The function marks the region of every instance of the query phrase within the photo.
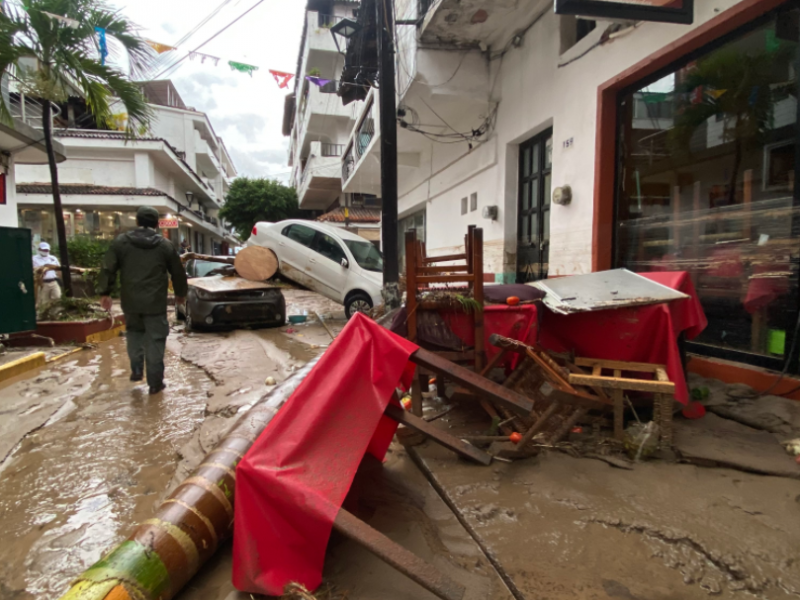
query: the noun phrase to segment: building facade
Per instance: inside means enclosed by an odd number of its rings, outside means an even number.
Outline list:
[[[300,209],[323,212],[335,211],[322,219],[329,223],[344,225],[344,219],[336,209],[352,208],[362,221],[364,233],[374,241],[374,213],[380,209],[380,202],[373,193],[346,194],[342,188],[342,155],[361,107],[359,102],[345,106],[338,95],[340,77],[344,64],[345,40],[337,42],[330,30],[344,19],[354,20],[358,18],[360,2],[350,0],[308,0],[295,80],[295,90],[286,98],[283,134],[290,137],[289,164],[292,168],[291,184],[297,191]]]
[[[220,220],[219,213],[229,186],[229,179],[237,173],[222,141],[215,133],[207,115],[186,107],[170,81],[143,83],[143,90],[155,115],[148,132],[131,140],[122,132],[85,128],[66,119],[55,124],[54,136],[65,149],[67,160],[59,168],[59,179],[68,237],[79,235],[108,239],[135,227],[135,212],[139,205],[152,205],[163,216],[162,233],[177,245],[187,241],[193,251],[210,254],[227,253],[240,243]],[[19,226],[32,229],[34,241],[56,239],[49,171],[46,166],[18,166],[17,171],[17,189]]]
[[[430,253],[449,254],[460,249],[468,224],[481,225],[486,242],[484,271],[498,282],[520,282],[618,267],[639,271],[682,270],[689,271],[711,324],[690,347],[696,353],[781,370],[788,361],[791,372],[798,372],[795,340],[798,329],[799,200],[796,188],[798,15],[794,3],[775,0],[710,0],[695,2],[693,24],[609,20],[554,14],[552,2],[529,0],[511,3],[397,0],[397,44],[399,215],[401,229],[418,229]],[[380,129],[376,88],[360,91],[374,66],[375,0],[363,0],[359,16],[360,33],[350,41],[339,91],[344,100],[363,100],[344,151],[342,189],[347,193],[380,193]]]

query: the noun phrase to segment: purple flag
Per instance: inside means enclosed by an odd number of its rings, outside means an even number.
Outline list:
[[[305,78],[319,87],[323,87],[333,80],[325,79],[314,76],[306,76]]]

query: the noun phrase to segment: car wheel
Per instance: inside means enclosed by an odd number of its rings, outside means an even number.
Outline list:
[[[345,313],[347,318],[350,319],[355,313],[366,313],[373,308],[373,304],[371,298],[365,293],[360,292],[354,294],[347,299],[345,306]]]

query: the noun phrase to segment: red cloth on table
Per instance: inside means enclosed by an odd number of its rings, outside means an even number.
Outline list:
[[[537,342],[538,332],[537,307],[531,304],[518,306],[498,305],[485,305],[484,310],[484,329],[485,339],[484,344],[487,356],[487,360],[491,360],[500,350],[489,343],[489,337],[495,333],[531,345]],[[454,333],[468,346],[473,347],[475,342],[474,321],[473,316],[459,311],[440,311],[441,316]]]
[[[321,583],[323,561],[333,522],[350,487],[357,468],[366,452],[382,461],[398,424],[383,415],[396,387],[410,385],[415,368],[408,358],[419,347],[388,331],[362,315],[355,315],[243,458],[236,471],[233,559],[233,584],[241,591],[279,596],[288,582],[298,582],[313,590]]]
[[[560,315],[544,309],[540,334],[540,342],[544,347],[558,352],[573,351],[580,357],[661,364],[665,366],[671,381],[675,383],[675,399],[682,404],[688,404],[689,396],[677,342],[680,332],[686,332],[687,339],[693,339],[706,327],[707,321],[687,272],[639,273],[661,284],[689,294],[691,298],[664,304]]]

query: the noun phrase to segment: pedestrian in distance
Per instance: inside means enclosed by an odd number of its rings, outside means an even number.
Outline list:
[[[176,304],[184,304],[188,289],[186,272],[172,243],[158,233],[159,214],[155,208],[144,206],[138,209],[136,217],[137,228],[116,238],[104,258],[99,285],[102,307],[110,312],[112,304],[110,294],[119,272],[121,288],[121,303],[126,322],[127,349],[131,367],[130,381],[140,381],[144,378],[145,368],[150,395],[156,394],[164,390],[164,359],[166,340],[169,333],[169,323],[167,315],[167,298],[169,282],[171,276]]]
[[[44,273],[41,287],[38,293],[37,302],[37,308],[41,308],[45,305],[61,298],[62,293],[58,280],[58,273],[54,270],[49,270]],[[33,263],[34,269],[49,265],[60,266],[60,262],[56,257],[51,255],[51,250],[50,245],[46,242],[40,242],[37,254],[33,256]]]

